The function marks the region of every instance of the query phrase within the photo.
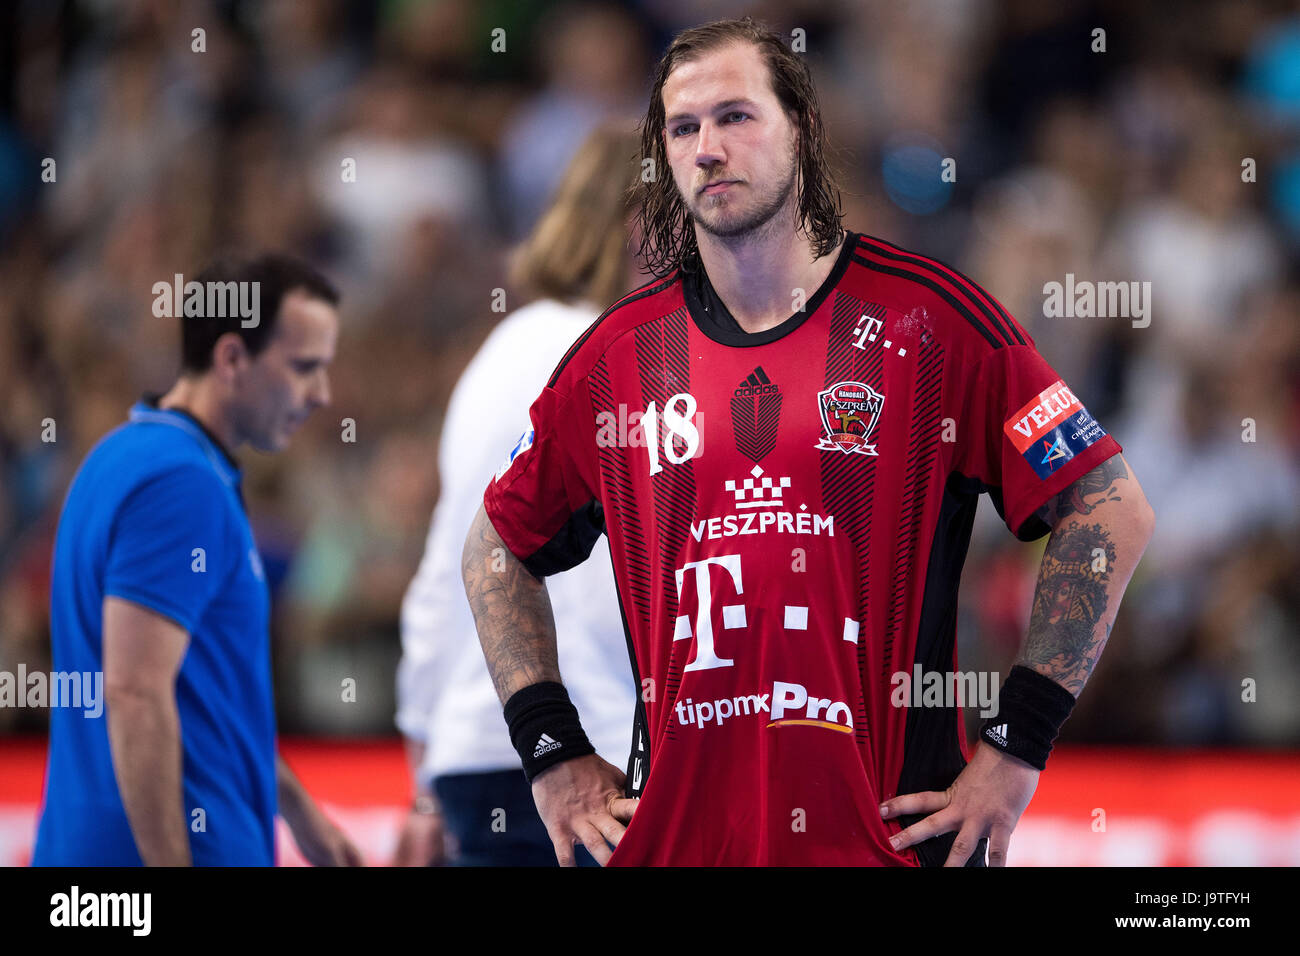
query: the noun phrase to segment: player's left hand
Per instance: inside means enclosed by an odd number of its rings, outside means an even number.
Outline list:
[[[882,818],[889,819],[903,815],[926,813],[930,815],[894,835],[889,842],[898,851],[941,834],[958,831],[945,866],[964,866],[983,837],[989,837],[988,866],[1004,867],[1011,833],[1035,792],[1040,773],[1032,766],[981,741],[970,761],[946,791],[930,791],[899,795],[882,803]]]
[[[285,816],[298,848],[307,862],[314,866],[364,866],[365,862],[361,852],[337,826],[325,816],[313,802],[294,818]]]

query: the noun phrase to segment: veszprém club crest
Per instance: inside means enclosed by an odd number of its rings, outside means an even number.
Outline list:
[[[819,419],[825,432],[816,447],[821,450],[842,452],[846,454],[878,455],[876,447],[868,442],[881,413],[884,396],[864,383],[851,381],[838,382],[818,393]]]

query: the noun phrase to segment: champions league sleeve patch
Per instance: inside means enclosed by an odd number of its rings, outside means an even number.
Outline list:
[[[495,480],[499,481],[507,472],[517,457],[523,452],[532,447],[534,436],[534,430],[529,428],[520,438],[496,473]]]
[[[1106,432],[1062,381],[1058,380],[1028,402],[1004,423],[1004,433],[1041,479],[1046,479],[1078,454],[1105,436]]]

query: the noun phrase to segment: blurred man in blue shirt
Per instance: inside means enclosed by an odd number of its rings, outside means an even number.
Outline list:
[[[318,809],[276,753],[269,638],[269,593],[242,499],[240,467],[231,453],[245,443],[265,452],[280,451],[311,412],[330,403],[327,369],[334,356],[338,331],[337,291],[313,268],[286,256],[220,260],[189,284],[175,283],[182,342],[182,374],[167,393],[142,399],[130,411],[128,421],[103,438],[83,461],[64,502],[53,556],[51,626],[55,671],[103,672],[106,706],[99,720],[67,707],[52,709],[45,793],[33,865],[274,865],[274,815],[281,812],[310,863],[359,864],[359,852]]]

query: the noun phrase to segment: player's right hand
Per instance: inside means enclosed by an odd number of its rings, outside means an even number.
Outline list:
[[[602,867],[606,865],[613,854],[608,844],[617,846],[638,804],[639,798],[623,798],[625,774],[612,764],[593,754],[560,763],[542,772],[532,781],[532,792],[541,818],[552,840],[560,866],[576,866],[573,846],[580,841]]]

